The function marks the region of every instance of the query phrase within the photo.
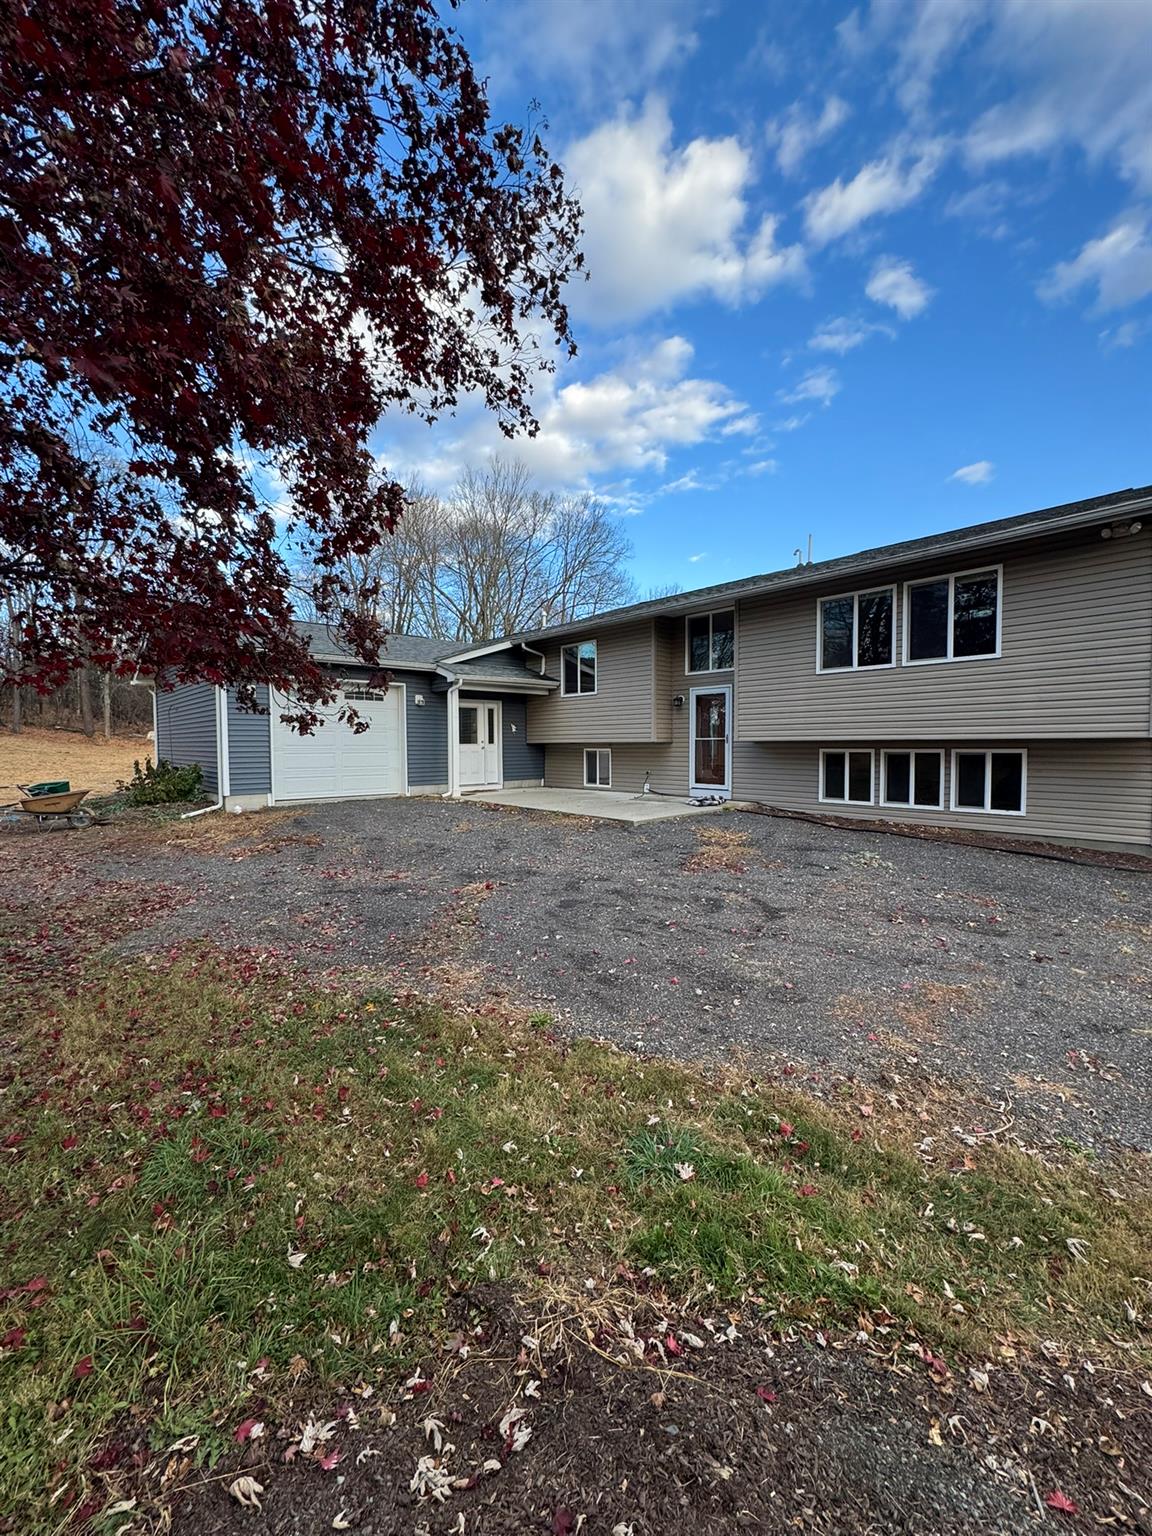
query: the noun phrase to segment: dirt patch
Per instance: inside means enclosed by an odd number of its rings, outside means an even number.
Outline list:
[[[120,780],[127,781],[132,777],[134,760],[156,755],[154,744],[143,737],[117,737],[107,742],[100,736],[88,739],[83,734],[38,728],[27,728],[20,736],[0,731],[0,800],[15,799],[15,785],[55,779],[67,779],[75,787],[97,792],[111,792]]]
[[[682,869],[687,873],[700,873],[721,871],[741,875],[747,872],[749,859],[753,852],[748,834],[736,828],[708,825],[697,828],[697,849],[683,862]]]
[[[629,1297],[557,1305],[541,1318],[496,1293],[459,1302],[438,1355],[401,1374],[391,1395],[352,1384],[345,1398],[320,1403],[299,1395],[285,1412],[256,1396],[250,1412],[263,1430],[210,1475],[193,1473],[187,1449],[156,1459],[144,1478],[129,1479],[145,1510],[164,1478],[174,1499],[174,1536],[229,1536],[258,1527],[279,1533],[351,1530],[363,1536],[554,1533],[560,1536],[663,1536],[679,1530],[722,1536],[735,1531],[997,1536],[1031,1531],[1048,1517],[1070,1531],[1148,1529],[1142,1472],[1152,1455],[1152,1407],[1135,1377],[1064,1359],[1022,1363],[1006,1357],[958,1372],[917,1344],[879,1333],[849,1342],[811,1333],[779,1338],[744,1314],[674,1319]],[[228,1491],[238,1475],[261,1485],[259,1522]]]

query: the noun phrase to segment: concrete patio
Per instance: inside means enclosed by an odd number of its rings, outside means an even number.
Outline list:
[[[540,788],[466,792],[461,799],[502,806],[515,807],[564,815],[595,818],[637,825],[723,811],[723,806],[695,806],[679,798],[653,794],[639,795],[609,790]]]

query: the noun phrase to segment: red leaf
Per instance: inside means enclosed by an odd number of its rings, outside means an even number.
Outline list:
[[[1079,1513],[1079,1507],[1076,1502],[1058,1490],[1053,1490],[1044,1496],[1044,1503],[1050,1508],[1059,1512],[1073,1515]]]
[[[552,1524],[552,1530],[553,1536],[570,1536],[575,1528],[574,1516],[569,1508],[565,1506],[559,1506],[555,1511]]]
[[[20,1327],[14,1327],[0,1339],[0,1348],[16,1350],[23,1347],[27,1337],[26,1330]]]
[[[792,1136],[794,1132],[794,1126],[788,1122],[781,1122],[778,1129],[780,1137],[788,1138]]]
[[[74,1378],[83,1378],[92,1374],[94,1368],[92,1356],[87,1356],[78,1361],[74,1367],[73,1374]]]
[[[665,1343],[666,1350],[670,1355],[678,1357],[683,1355],[684,1351],[672,1333],[670,1333],[666,1336]]]
[[[343,1458],[343,1453],[339,1448],[335,1448],[319,1460],[319,1464],[322,1469],[326,1471],[332,1470]]]
[[[778,1395],[771,1389],[763,1385],[756,1387],[756,1395],[763,1401],[767,1403],[774,1403],[778,1401]]]
[[[62,1139],[60,1144],[62,1149],[66,1150],[70,1150],[74,1148],[78,1145],[78,1137],[75,1135],[70,1135]]]
[[[422,1172],[415,1178],[415,1187],[422,1190],[427,1188],[429,1183],[429,1174],[426,1172]]]
[[[801,1197],[809,1197],[816,1196],[819,1192],[818,1186],[807,1183],[799,1186],[798,1193]]]
[[[237,1442],[243,1443],[249,1440],[260,1421],[254,1418],[247,1418],[238,1426],[234,1432],[234,1437]]]

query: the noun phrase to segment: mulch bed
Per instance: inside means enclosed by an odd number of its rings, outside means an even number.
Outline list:
[[[531,1320],[496,1290],[462,1304],[442,1355],[409,1375],[391,1403],[352,1394],[325,1404],[299,1402],[278,1427],[270,1418],[230,1465],[173,1479],[163,1457],[148,1473],[154,1484],[167,1466],[175,1491],[173,1536],[236,1536],[240,1533],[352,1530],[363,1536],[516,1536],[535,1531],[560,1536],[662,1536],[681,1531],[713,1536],[735,1532],[1000,1536],[1037,1529],[1151,1531],[1146,1482],[1152,1462],[1152,1401],[1135,1375],[1054,1359],[953,1369],[915,1344],[877,1332],[842,1342],[811,1333],[780,1342],[740,1320],[730,1340],[724,1315],[691,1329],[650,1316],[637,1347],[605,1317],[587,1326],[571,1306],[561,1331]],[[332,1431],[310,1454],[292,1450],[310,1410]],[[262,1509],[244,1508],[227,1491],[238,1474],[260,1483]],[[445,1497],[421,1497],[411,1484],[423,1457],[432,1480],[444,1468]],[[512,1405],[524,1415],[502,1434],[499,1424]]]

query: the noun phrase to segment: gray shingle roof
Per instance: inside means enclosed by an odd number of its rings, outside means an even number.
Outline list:
[[[433,669],[440,657],[459,647],[459,643],[413,635],[389,634],[379,660],[381,667],[416,666],[422,668]],[[361,659],[341,643],[326,624],[308,621],[296,621],[295,627],[311,641],[311,654],[318,661],[362,664]]]

